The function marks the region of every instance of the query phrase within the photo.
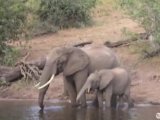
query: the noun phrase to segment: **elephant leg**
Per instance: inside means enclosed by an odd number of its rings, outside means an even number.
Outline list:
[[[75,87],[73,83],[73,79],[72,81],[71,77],[66,77],[66,82],[65,82],[68,93],[71,101],[72,106],[77,106],[76,101],[76,91]]]
[[[81,71],[80,71],[74,75],[74,79],[76,88],[76,92],[79,93],[79,92],[83,86],[87,79],[88,75],[88,70],[86,69]],[[81,97],[79,101],[80,102],[82,107],[86,107],[86,97],[85,92]]]
[[[98,104],[99,108],[102,108],[103,106],[103,95],[102,91],[98,91],[97,93],[98,99]]]
[[[63,78],[64,88],[63,95],[65,96],[69,96],[67,89],[67,84],[66,86],[67,82],[66,84],[67,81],[65,76],[63,74]]]
[[[110,87],[109,85],[107,89],[105,89],[105,105],[106,107],[110,107],[111,105],[112,99],[111,101],[112,97],[112,86],[110,84]]]
[[[126,95],[121,94],[123,95],[119,95],[118,99],[117,97],[118,101],[117,99],[118,102],[116,106],[117,109],[125,107],[124,106],[124,96]]]
[[[129,86],[125,92],[124,97],[124,99],[127,101],[128,105],[129,108],[134,107],[133,101],[130,96],[130,90]]]
[[[116,94],[112,94],[111,99],[111,106],[112,108],[116,108],[117,106],[117,95]]]
[[[98,103],[99,105],[98,100],[98,94],[97,96],[98,93],[99,92],[95,91],[95,97],[92,104],[94,105],[92,106],[98,107]]]

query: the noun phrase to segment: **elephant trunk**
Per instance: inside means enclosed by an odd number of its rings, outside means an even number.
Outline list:
[[[39,106],[41,109],[42,111],[44,107],[44,104],[43,103],[45,95],[48,89],[49,85],[45,87],[46,88],[41,89],[40,88],[38,100]]]
[[[86,89],[88,89],[88,93],[90,91],[91,85],[89,81],[86,81],[86,82],[81,89],[78,94],[76,100],[78,101],[83,94],[84,94]]]
[[[40,82],[39,86],[41,87],[38,87],[39,91],[39,93],[38,102],[41,109],[43,110],[44,105],[43,104],[44,98],[49,86],[50,82],[54,79],[54,75],[55,75],[57,71],[57,66],[55,61],[55,63],[47,62],[40,78]]]

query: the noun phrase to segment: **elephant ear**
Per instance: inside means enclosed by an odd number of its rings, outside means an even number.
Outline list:
[[[99,89],[102,90],[106,88],[112,81],[114,78],[114,76],[112,72],[108,70],[106,71],[100,75],[100,82]]]
[[[83,51],[79,49],[76,48],[74,49],[73,50],[68,57],[67,63],[66,64],[64,68],[64,71],[63,72],[65,76],[68,76],[73,74],[85,68],[89,63],[89,58],[87,54]]]

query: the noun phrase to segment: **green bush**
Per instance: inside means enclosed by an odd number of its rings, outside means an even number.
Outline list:
[[[21,0],[0,0],[0,34],[1,32],[0,38],[0,42],[7,40],[13,39],[17,38],[20,33],[22,33],[22,30],[21,29],[25,20],[26,15],[25,13],[25,9],[24,2]]]
[[[146,32],[150,34],[153,38],[154,42],[155,45],[156,43],[156,46],[160,46],[160,0],[117,0],[118,2],[121,6],[123,8],[126,10],[127,10],[128,13],[139,21],[141,25],[145,28]]]
[[[19,36],[19,35],[23,33],[23,32],[22,28],[25,21],[26,15],[26,8],[24,2],[25,1],[19,0],[0,0],[0,62],[2,63],[6,63],[3,61],[8,61],[4,58],[10,54],[9,52],[13,53],[13,49],[5,43],[7,42],[5,41],[17,39]],[[10,59],[12,59],[11,57]],[[7,64],[9,64],[8,62]]]
[[[91,20],[90,13],[91,8],[94,7],[96,0],[41,0],[40,9],[38,13],[40,17],[41,21],[47,22],[49,24],[53,26],[55,26],[61,29],[61,28],[76,27],[80,27],[81,25],[85,25],[89,24],[90,20]]]
[[[14,48],[8,46],[7,42],[11,40],[19,39],[21,37],[25,38],[29,38],[38,35],[50,32],[56,32],[58,29],[72,27],[78,27],[86,25],[90,23],[91,18],[90,14],[91,8],[95,5],[96,1],[97,0],[0,0],[0,63],[4,63],[8,65],[9,65],[13,62],[11,58],[17,58],[13,55],[17,56]]]

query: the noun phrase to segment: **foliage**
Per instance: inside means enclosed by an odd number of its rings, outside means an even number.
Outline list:
[[[78,27],[83,25],[87,25],[90,21],[91,20],[90,16],[90,12],[91,8],[95,5],[96,1],[97,0],[0,0],[0,53],[0,62],[9,65],[14,62],[12,60],[16,57],[18,52],[15,52],[15,49],[7,45],[8,41],[18,39],[22,37],[25,38],[29,38],[33,36],[50,32],[55,32],[59,29],[71,27]]]
[[[153,46],[151,47],[156,47],[156,50],[160,45],[160,1],[158,0],[118,0],[118,2],[121,6],[123,8],[135,18],[136,18],[145,29],[147,33],[149,33],[152,37],[153,42],[152,43]]]
[[[14,57],[15,52],[13,48],[12,48],[6,44],[6,41],[11,40],[17,39],[22,32],[23,32],[22,28],[25,21],[26,15],[26,11],[25,2],[21,0],[0,0],[0,60],[1,64],[3,63],[7,63],[5,64],[10,65],[12,60],[16,59]]]
[[[0,41],[5,40],[14,39],[18,37],[17,35],[23,31],[20,30],[22,26],[24,21],[25,21],[25,9],[24,2],[21,0],[0,0],[0,33],[1,33],[0,37]]]
[[[62,28],[75,27],[79,27],[82,25],[87,25],[90,21],[90,9],[95,5],[96,1],[97,0],[41,0],[40,9],[38,13],[40,17],[41,21],[47,22],[49,24],[53,26],[55,26],[61,29]]]

